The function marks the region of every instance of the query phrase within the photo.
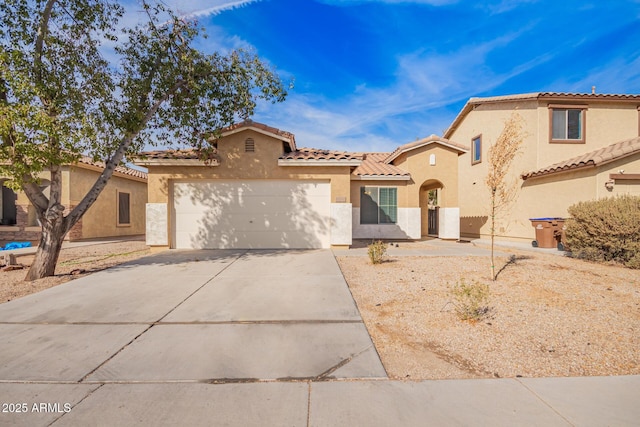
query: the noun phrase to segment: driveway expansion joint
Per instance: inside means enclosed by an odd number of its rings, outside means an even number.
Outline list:
[[[556,414],[560,417],[570,425],[574,426],[576,425],[571,422],[563,415],[559,412],[551,405],[537,393],[526,385],[523,381],[520,380],[520,378],[514,378],[515,381],[521,385],[528,391],[532,394],[543,404],[549,408]]]

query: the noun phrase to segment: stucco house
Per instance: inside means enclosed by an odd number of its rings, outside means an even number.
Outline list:
[[[149,202],[147,206],[147,244],[158,250],[170,248],[321,248],[350,246],[354,238],[371,239],[418,239],[428,234],[450,239],[459,239],[458,178],[458,157],[467,152],[467,148],[443,138],[433,136],[401,146],[391,153],[356,153],[307,148],[298,148],[293,134],[254,121],[247,121],[224,129],[221,137],[211,142],[215,148],[215,156],[204,163],[193,150],[167,150],[142,153],[135,163],[148,168]]]
[[[490,231],[488,222],[489,194],[485,184],[488,150],[502,130],[506,119],[516,110],[523,119],[524,144],[512,167],[510,177],[517,186],[516,198],[509,208],[504,211],[499,219],[498,238],[530,242],[535,238],[535,231],[528,219],[539,217],[568,217],[567,208],[576,202],[624,194],[640,194],[640,95],[578,94],[544,92],[470,99],[443,135],[446,139],[471,146],[469,152],[460,154],[458,186],[460,214],[460,230],[462,238],[476,238],[488,235]]]
[[[65,238],[72,241],[85,239],[122,236],[141,235],[145,233],[145,205],[147,201],[147,180],[146,173],[119,165],[103,191],[93,205],[70,231]],[[41,231],[35,210],[23,192],[15,192],[4,185],[7,179],[0,178],[2,185],[0,221],[0,242],[24,241],[39,242]],[[69,210],[77,205],[95,182],[103,170],[103,166],[87,158],[82,158],[78,163],[62,167],[62,183],[63,187],[61,203]],[[41,182],[45,195],[48,195],[48,173],[42,173]]]

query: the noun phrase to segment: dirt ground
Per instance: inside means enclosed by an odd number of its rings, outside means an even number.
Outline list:
[[[616,266],[595,264],[560,256],[512,251],[516,258],[501,257],[496,265],[505,267],[495,283],[489,280],[490,261],[485,257],[422,257],[410,256],[390,258],[382,264],[372,265],[367,257],[338,257],[338,261],[389,376],[398,379],[424,379],[504,377],[584,376],[640,374],[640,271]],[[451,288],[462,279],[469,283],[475,280],[489,285],[490,293],[488,317],[478,322],[461,321],[456,314]]]
[[[145,242],[136,240],[100,244],[64,249],[61,252],[55,276],[29,282],[23,280],[33,259],[32,255],[17,256],[17,262],[25,266],[23,270],[5,271],[0,271],[0,304],[26,295],[31,294],[110,267],[148,255],[150,251]]]

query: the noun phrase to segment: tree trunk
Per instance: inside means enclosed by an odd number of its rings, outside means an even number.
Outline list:
[[[42,229],[42,235],[32,264],[25,278],[25,281],[31,281],[54,275],[63,240],[66,234],[64,221],[56,221],[52,223],[44,223]]]
[[[496,199],[496,190],[492,188],[491,203],[491,280],[496,281],[495,263],[494,254],[495,230]]]

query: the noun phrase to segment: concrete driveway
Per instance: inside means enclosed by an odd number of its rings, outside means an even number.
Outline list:
[[[0,351],[0,380],[65,381],[91,383],[154,381],[195,381],[202,382],[334,378],[385,378],[385,372],[331,251],[192,251],[164,253],[94,274],[0,306],[0,332],[7,344]]]

